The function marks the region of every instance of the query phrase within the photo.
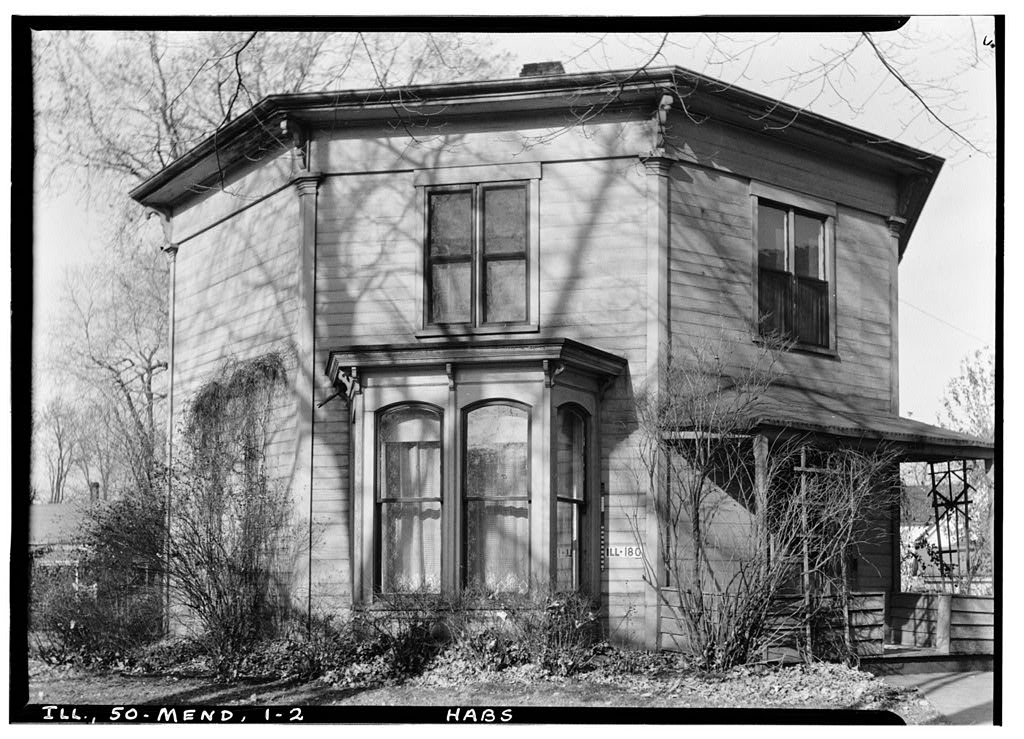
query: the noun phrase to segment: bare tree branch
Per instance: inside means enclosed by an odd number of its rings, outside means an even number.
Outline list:
[[[899,83],[905,89],[911,94],[936,122],[973,150],[981,154],[988,155],[946,122],[942,117],[938,115],[914,87],[891,64],[875,43],[870,33],[864,31],[862,35],[868,42],[879,60],[886,69]]]

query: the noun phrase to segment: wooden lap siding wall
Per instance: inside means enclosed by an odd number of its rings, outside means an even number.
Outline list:
[[[737,362],[751,357],[758,349],[751,339],[754,332],[753,211],[750,190],[751,180],[837,203],[835,231],[836,357],[791,351],[780,359],[782,382],[850,400],[863,411],[890,411],[890,335],[895,329],[889,311],[890,261],[892,246],[885,218],[896,209],[894,184],[883,177],[872,177],[839,162],[823,162],[812,154],[783,148],[765,138],[730,130],[728,136],[718,136],[716,125],[680,126],[672,132],[681,161],[672,167],[671,184],[670,325],[673,344],[683,350],[688,342],[722,338],[731,343]],[[865,192],[875,195],[867,201]]]
[[[668,142],[679,161],[671,166],[669,205],[669,329],[673,351],[685,355],[689,346],[725,347],[736,366],[752,360],[757,352],[754,304],[754,216],[752,181],[786,192],[834,202],[834,271],[830,288],[836,291],[835,344],[828,353],[789,352],[779,358],[780,383],[839,398],[852,409],[879,412],[894,411],[889,380],[897,359],[892,352],[892,333],[897,329],[889,307],[894,247],[885,218],[895,211],[895,183],[840,162],[822,162],[818,156],[752,134],[714,124],[692,125],[675,115]],[[725,582],[736,569],[738,559],[750,555],[749,538],[753,524],[740,504],[720,490],[722,501],[708,527],[710,569]],[[893,585],[893,512],[880,511],[861,526],[861,546],[857,557],[855,589],[887,592]],[[681,629],[667,608],[661,623],[661,641],[668,647],[679,643]]]
[[[630,146],[642,132],[642,124],[612,123],[594,126],[589,139],[572,130],[552,143],[531,147],[530,159],[541,162],[539,186],[539,331],[526,336],[567,337],[627,358],[631,372],[609,387],[601,402],[601,481],[604,492],[605,544],[621,548],[637,544],[629,519],[644,512],[645,492],[638,489],[635,456],[633,393],[644,384],[647,363],[646,308],[646,173]],[[316,367],[325,366],[330,349],[369,344],[417,342],[416,278],[423,255],[422,217],[412,171],[421,167],[468,167],[523,152],[527,135],[539,122],[511,121],[507,131],[490,134],[470,130],[452,133],[432,146],[410,150],[399,160],[391,143],[359,135],[318,142],[317,156],[323,175],[318,198],[316,298]],[[312,581],[314,609],[329,611],[351,604],[350,426],[345,402],[336,399],[315,412],[313,460],[313,545]],[[639,558],[608,558],[602,580],[602,609],[609,631],[624,642],[644,643],[644,573]],[[320,404],[335,392],[325,377],[316,378],[315,401]],[[342,163],[374,172],[331,170]]]
[[[180,437],[190,401],[198,389],[221,371],[228,362],[241,362],[273,351],[282,355],[288,385],[276,394],[268,430],[267,470],[276,483],[288,486],[293,502],[292,524],[298,529],[308,525],[308,497],[303,501],[302,486],[305,475],[296,465],[299,437],[297,419],[302,400],[296,396],[296,382],[299,376],[297,291],[302,237],[298,198],[293,187],[285,186],[281,171],[271,164],[245,175],[224,192],[216,192],[175,219],[174,239],[177,244],[175,291],[176,314],[174,383],[175,387],[175,433],[179,440],[176,456],[181,453]],[[308,544],[300,538],[293,542],[282,577],[292,583],[291,593],[294,605],[304,605]]]

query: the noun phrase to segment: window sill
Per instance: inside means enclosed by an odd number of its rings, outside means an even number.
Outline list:
[[[511,324],[509,325],[499,325],[475,327],[465,326],[432,326],[418,331],[414,334],[417,339],[438,338],[450,338],[494,335],[535,333],[539,332],[539,326],[535,324]]]
[[[811,354],[831,358],[836,360],[840,359],[838,351],[834,348],[828,348],[805,344],[794,344],[786,350],[786,353],[794,353]],[[753,338],[754,343],[763,346],[766,344],[764,338],[756,334]]]
[[[601,597],[584,591],[547,591],[536,586],[527,592],[502,592],[483,596],[477,595],[474,603],[472,598],[461,606],[460,610],[467,613],[488,614],[508,609],[511,606],[522,606],[532,601],[538,610],[545,608],[545,600],[572,597],[578,597],[586,602],[591,610],[599,611],[602,604]],[[456,593],[447,592],[443,593],[423,592],[382,594],[374,592],[371,602],[358,602],[353,604],[352,610],[363,613],[394,613],[445,605],[450,606],[453,596],[458,597],[464,596],[466,592],[464,589]],[[483,601],[489,598],[492,602],[485,604]]]

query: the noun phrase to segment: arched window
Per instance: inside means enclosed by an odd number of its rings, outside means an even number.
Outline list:
[[[517,404],[494,403],[473,408],[465,414],[465,445],[463,499],[463,545],[464,581],[467,586],[490,591],[525,591],[529,586],[530,423],[528,409]]]
[[[582,544],[585,538],[584,516],[586,511],[588,432],[588,418],[583,410],[570,405],[563,405],[557,410],[556,425],[556,446],[553,460],[555,468],[556,522],[555,529],[556,545],[555,588],[562,591],[576,590],[580,588],[581,578]]]
[[[406,592],[439,592],[441,580],[441,503],[442,499],[441,412],[430,407],[410,404],[385,410],[379,415],[377,489],[377,589],[383,593]]]

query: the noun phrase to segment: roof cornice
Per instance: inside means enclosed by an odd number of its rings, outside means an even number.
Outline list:
[[[901,238],[901,253],[943,162],[939,157],[751,91],[675,66],[635,70],[620,70],[415,86],[268,96],[234,120],[227,123],[187,153],[133,189],[129,195],[144,205],[168,212],[243,165],[288,145],[290,138],[281,131],[283,121],[313,128],[340,124],[355,125],[392,121],[405,115],[453,118],[539,111],[586,111],[629,108],[654,111],[665,92],[684,100],[688,111],[767,135],[777,135],[800,147],[843,151],[843,156],[870,168],[889,170],[903,183],[914,182],[912,195],[905,199],[907,227]]]

